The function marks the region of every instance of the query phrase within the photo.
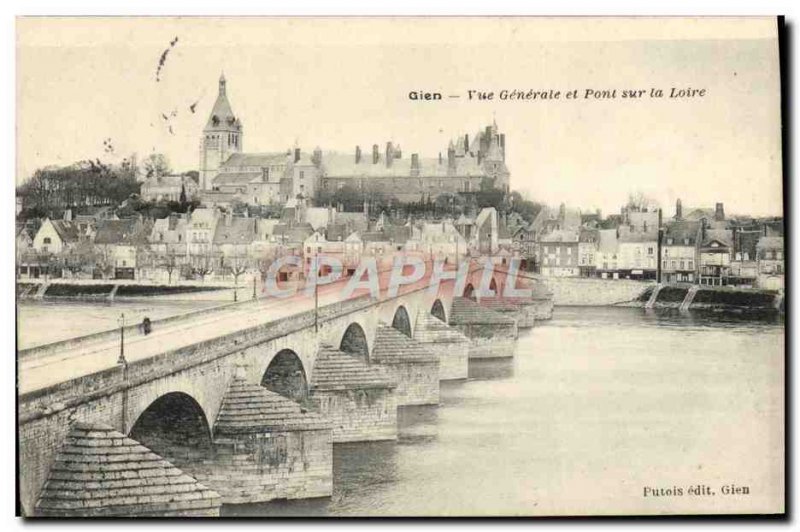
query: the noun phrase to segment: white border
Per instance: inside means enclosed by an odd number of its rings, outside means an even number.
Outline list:
[[[15,420],[12,394],[15,390],[14,347],[15,323],[13,269],[13,206],[15,171],[15,16],[22,15],[376,15],[598,15],[606,16],[625,15],[785,15],[793,36],[790,71],[798,72],[797,42],[800,37],[800,2],[789,0],[762,1],[730,0],[723,2],[704,0],[681,0],[641,2],[615,0],[600,2],[569,0],[537,4],[506,0],[460,0],[446,4],[435,4],[429,0],[405,0],[386,3],[362,0],[336,3],[322,0],[294,0],[276,5],[268,5],[263,2],[229,0],[223,1],[196,0],[170,3],[163,0],[141,0],[126,3],[95,0],[13,1],[0,4],[0,36],[3,80],[0,84],[3,123],[0,146],[2,173],[0,196],[7,209],[0,211],[0,245],[4,258],[0,274],[1,328],[0,337],[6,362],[1,373],[5,404],[0,410],[1,443],[3,454],[0,493],[3,530],[15,530],[24,526],[21,519],[14,518],[15,482]],[[264,526],[272,530],[351,526],[351,522],[322,521],[301,523],[249,522],[213,522],[210,526]],[[386,523],[394,527],[426,529],[442,526],[493,527],[506,522],[395,522]],[[79,523],[50,523],[36,525],[41,530],[67,526],[134,526],[160,530],[170,528],[170,523]],[[700,521],[690,523],[637,521],[632,523],[600,522],[604,526],[630,525],[640,528],[656,525],[662,529],[691,528],[716,524]],[[568,528],[590,526],[599,522],[576,521],[572,522],[522,521],[515,525]],[[798,218],[795,214],[794,223],[787,230],[791,236],[792,261],[791,278],[797,280],[797,235]],[[789,149],[793,156],[796,174],[798,126],[794,119],[794,130]],[[796,384],[798,363],[795,351],[788,355],[794,359],[790,383]],[[797,486],[793,487],[790,508],[797,512]],[[791,200],[791,205],[798,205],[799,189],[795,184]],[[798,84],[792,86],[791,101],[798,102]],[[790,314],[789,328],[796,332],[794,315]],[[193,520],[181,526],[209,526]],[[363,522],[355,526],[373,526],[376,522]],[[796,414],[797,408],[793,401],[791,412]],[[797,456],[790,463],[797,464]]]

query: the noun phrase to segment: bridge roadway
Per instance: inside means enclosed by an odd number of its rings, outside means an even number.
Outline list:
[[[267,297],[234,305],[228,309],[199,316],[193,315],[184,320],[176,320],[156,328],[148,335],[141,334],[127,335],[124,343],[125,357],[129,363],[149,358],[170,351],[308,311],[314,309],[314,297],[307,297],[301,286],[293,297],[283,298]],[[18,393],[22,395],[115,367],[120,353],[119,337],[92,344],[66,348],[50,355],[27,360],[23,359],[19,362]],[[320,285],[318,292],[319,308],[342,301],[342,292],[349,279],[343,279],[328,285]],[[422,279],[412,284],[400,286],[399,295],[428,285],[430,281],[430,271],[426,271]],[[379,271],[380,295],[383,300],[389,283],[390,270]],[[355,290],[352,299],[368,293],[366,289]]]

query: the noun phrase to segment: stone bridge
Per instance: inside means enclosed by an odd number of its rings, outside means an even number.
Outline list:
[[[64,381],[37,388],[25,385],[26,366],[20,363],[19,429],[20,495],[24,515],[102,515],[101,509],[125,497],[129,508],[139,507],[163,494],[148,477],[167,483],[165,469],[148,469],[111,449],[102,455],[96,442],[140,443],[169,461],[163,467],[174,465],[220,494],[223,503],[331,495],[331,443],[396,438],[396,405],[438,403],[438,380],[466,377],[467,354],[477,340],[484,344],[488,333],[479,326],[485,322],[498,340],[516,339],[518,320],[475,303],[474,289],[486,280],[480,268],[470,272],[463,297],[455,297],[453,280],[444,281],[432,293],[426,279],[401,288],[397,296],[376,299],[363,295],[294,313],[291,301],[278,303],[285,316],[253,325],[243,319],[241,328],[193,341],[191,328],[176,329],[183,345],[114,366],[113,348],[108,350],[109,367],[72,378],[62,369]],[[497,268],[488,283],[500,294],[505,289],[506,271]],[[187,506],[173,509],[201,508],[199,491],[186,488]],[[236,305],[250,315],[261,310],[262,300]],[[108,491],[92,491],[99,482],[113,482]],[[69,368],[69,359],[61,361],[52,368]],[[463,320],[450,315],[463,306]],[[128,470],[112,466],[126,460]],[[117,440],[103,435],[114,430]]]

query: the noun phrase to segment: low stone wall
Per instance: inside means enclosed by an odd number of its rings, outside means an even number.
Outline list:
[[[398,382],[395,391],[398,406],[413,405],[434,405],[439,404],[439,361],[430,362],[411,361],[399,363],[382,364]]]
[[[589,278],[549,277],[541,277],[542,281],[552,293],[552,303],[556,306],[610,306],[633,301],[646,289],[656,283],[651,281],[617,280],[594,279]]]
[[[393,388],[373,388],[369,389],[314,390],[309,395],[315,411],[331,422],[334,443],[362,441],[397,440],[397,400]]]

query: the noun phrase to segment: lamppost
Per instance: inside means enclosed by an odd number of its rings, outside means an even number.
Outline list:
[[[120,325],[120,352],[117,364],[121,366],[122,370],[122,379],[123,383],[122,398],[121,421],[121,432],[126,435],[127,431],[127,406],[128,398],[127,393],[128,365],[124,353],[124,334],[125,320],[124,313],[121,313],[119,321]]]
[[[127,363],[124,352],[124,334],[125,320],[124,313],[122,313],[118,321],[120,325],[120,353],[118,358],[117,363],[127,367]]]

